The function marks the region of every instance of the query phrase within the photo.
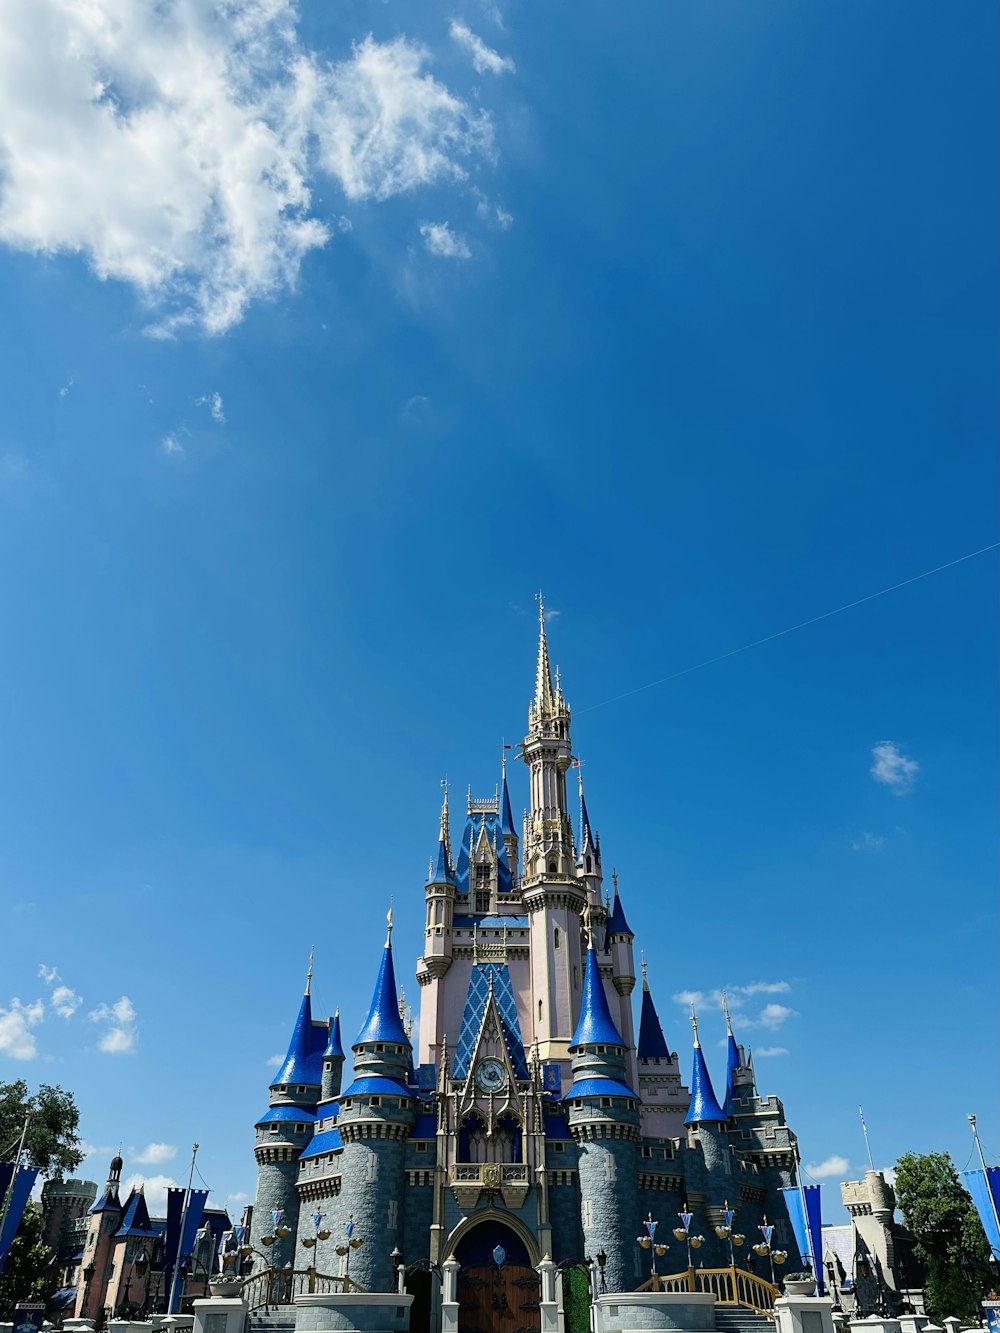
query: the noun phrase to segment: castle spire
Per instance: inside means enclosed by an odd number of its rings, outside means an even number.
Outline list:
[[[364,1023],[351,1048],[356,1051],[360,1047],[370,1043],[392,1043],[404,1046],[410,1046],[399,1012],[391,942],[392,922],[392,907],[387,915],[388,931],[371,1003]]]
[[[723,991],[722,1005],[725,1016],[727,1031],[727,1066],[726,1091],[723,1107],[723,1111],[727,1120],[732,1113],[736,1073],[743,1065],[742,1055],[734,1035],[726,994]]]
[[[697,1017],[693,1005],[691,1017],[693,1032],[693,1067],[691,1085],[691,1097],[689,1109],[684,1124],[696,1124],[708,1122],[724,1123],[727,1118],[719,1105],[715,1095],[699,1039]]]
[[[589,937],[580,1016],[569,1050],[571,1055],[576,1048],[592,1045],[610,1046],[624,1049],[625,1045],[611,1015],[594,946],[593,931],[589,931]],[[585,918],[589,916],[589,908],[584,912]]]
[[[555,711],[555,699],[546,633],[544,603],[542,593],[538,592],[539,612],[539,638],[536,671],[536,681],[533,711],[534,717],[539,720],[551,716]]]
[[[667,1045],[649,987],[646,961],[642,958],[642,995],[637,1055],[639,1061],[655,1060],[660,1061],[668,1061],[672,1058]]]

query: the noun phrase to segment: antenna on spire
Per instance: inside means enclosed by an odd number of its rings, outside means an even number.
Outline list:
[[[311,946],[309,957],[307,974],[305,992],[305,996],[310,996],[313,976],[314,950],[314,946]]]

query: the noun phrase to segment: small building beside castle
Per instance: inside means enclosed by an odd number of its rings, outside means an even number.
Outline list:
[[[424,889],[426,930],[415,971],[420,994],[416,1029],[398,992],[391,920],[375,975],[371,1004],[351,1044],[354,1071],[346,1081],[340,1018],[313,1018],[310,975],[283,1063],[271,1085],[268,1107],[256,1123],[257,1186],[251,1243],[275,1268],[314,1266],[319,1272],[339,1276],[346,1223],[363,1243],[350,1254],[350,1276],[370,1291],[394,1290],[393,1250],[406,1266],[457,1260],[466,1273],[501,1252],[509,1265],[529,1269],[548,1255],[559,1264],[596,1256],[608,1292],[634,1290],[650,1275],[650,1254],[636,1242],[647,1216],[658,1220],[667,1255],[658,1261],[660,1273],[687,1268],[687,1242],[672,1237],[680,1214],[689,1212],[699,1265],[729,1265],[730,1245],[714,1231],[734,1209],[733,1229],[747,1236],[746,1256],[766,1218],[794,1268],[799,1261],[781,1190],[797,1183],[798,1146],[777,1097],[760,1095],[751,1061],[728,1021],[727,1063],[715,1089],[693,1017],[693,1048],[683,1062],[664,1037],[646,967],[636,968],[635,941],[616,874],[606,881],[601,840],[594,830],[581,785],[577,828],[572,819],[566,781],[574,760],[570,707],[550,663],[545,621],[541,613],[534,691],[520,753],[528,774],[528,808],[519,831],[513,819],[506,763],[495,795],[469,799],[456,837],[447,791]]]

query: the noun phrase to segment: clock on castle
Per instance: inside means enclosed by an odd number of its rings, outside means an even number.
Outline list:
[[[581,789],[578,827],[573,828],[566,779],[573,761],[570,708],[550,667],[544,612],[540,612],[535,683],[521,755],[528,775],[529,807],[520,831],[513,824],[506,766],[494,797],[468,800],[461,829],[453,838],[447,793],[424,893],[426,909],[424,941],[415,971],[420,991],[418,1028],[404,1023],[397,989],[391,923],[378,966],[370,1007],[352,1044],[354,1074],[344,1087],[340,1019],[314,1020],[308,983],[285,1059],[270,1088],[270,1106],[256,1123],[257,1190],[251,1243],[274,1231],[273,1210],[282,1209],[286,1236],[273,1235],[268,1255],[274,1268],[299,1267],[318,1212],[331,1236],[308,1251],[318,1272],[339,1275],[345,1222],[364,1243],[350,1255],[350,1277],[371,1292],[394,1290],[392,1251],[425,1268],[455,1260],[465,1275],[503,1255],[506,1270],[530,1274],[545,1255],[562,1264],[600,1254],[608,1291],[635,1290],[649,1275],[649,1261],[636,1239],[648,1214],[661,1218],[668,1243],[678,1213],[691,1210],[705,1239],[698,1258],[707,1267],[730,1264],[729,1240],[716,1237],[727,1209],[736,1209],[736,1229],[752,1238],[766,1215],[792,1266],[798,1257],[780,1189],[796,1184],[797,1146],[778,1098],[759,1096],[751,1063],[729,1025],[727,1060],[717,1095],[695,1030],[683,1083],[679,1054],[668,1049],[643,967],[636,1025],[634,939],[616,879],[606,895],[602,853]],[[411,1276],[418,1293],[410,1328],[433,1327],[435,1320],[426,1271]],[[686,1268],[682,1244],[671,1242],[674,1270]]]

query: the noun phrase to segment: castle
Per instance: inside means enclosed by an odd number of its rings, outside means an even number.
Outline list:
[[[350,1253],[350,1277],[372,1292],[394,1290],[393,1250],[407,1265],[456,1259],[464,1268],[488,1261],[497,1248],[516,1266],[598,1256],[608,1292],[633,1290],[650,1276],[650,1254],[636,1242],[647,1216],[657,1219],[668,1254],[658,1261],[660,1273],[687,1268],[687,1241],[672,1239],[680,1212],[693,1213],[690,1235],[703,1237],[694,1261],[707,1267],[731,1262],[729,1241],[715,1236],[727,1208],[735,1210],[734,1228],[754,1242],[766,1215],[794,1267],[797,1255],[780,1189],[796,1184],[797,1144],[778,1098],[759,1096],[752,1067],[729,1022],[725,1084],[716,1095],[695,1026],[690,1085],[665,1040],[643,965],[637,1038],[632,1010],[636,975],[634,942],[616,876],[606,897],[601,849],[580,786],[579,827],[573,830],[566,777],[574,766],[568,703],[550,666],[545,620],[541,611],[535,687],[521,755],[530,775],[530,806],[519,835],[512,817],[506,769],[493,799],[468,799],[464,829],[452,839],[447,791],[425,888],[426,931],[416,973],[421,999],[416,1044],[397,991],[391,919],[367,1016],[353,1042],[353,1078],[342,1088],[345,1059],[339,1017],[317,1022],[311,1011],[311,970],[284,1062],[270,1087],[270,1107],[256,1123],[257,1186],[251,1243],[275,1268],[314,1266],[321,1273],[340,1275],[346,1222],[363,1243]]]

